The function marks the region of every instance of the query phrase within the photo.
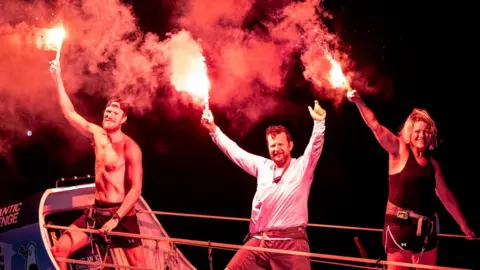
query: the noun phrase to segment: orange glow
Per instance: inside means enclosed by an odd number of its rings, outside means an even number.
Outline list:
[[[58,27],[47,29],[42,29],[42,31],[37,35],[36,44],[37,48],[43,49],[44,50],[59,51],[61,48],[64,37],[65,38],[66,34],[65,30],[62,26],[58,26]]]
[[[201,99],[201,102],[208,105],[210,83],[207,72],[207,68],[202,50],[198,43],[193,40],[188,32],[182,31],[172,37],[170,46],[171,54],[171,58],[170,62],[171,66],[171,83],[177,91],[184,91],[197,98]]]
[[[329,54],[327,54],[327,58],[328,58],[332,66],[329,72],[330,77],[329,78],[331,85],[336,88],[344,87],[348,89],[348,92],[352,90],[348,81],[344,75],[341,67],[339,63],[332,58]]]

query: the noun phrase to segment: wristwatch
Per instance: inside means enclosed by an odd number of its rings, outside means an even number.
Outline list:
[[[120,222],[122,218],[120,216],[117,212],[115,212],[112,217],[112,219],[117,219],[118,221],[119,222]]]

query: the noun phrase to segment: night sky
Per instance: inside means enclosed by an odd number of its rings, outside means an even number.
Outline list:
[[[473,99],[475,77],[466,74],[470,69],[462,62],[470,57],[466,45],[469,41],[458,33],[466,30],[455,7],[439,6],[438,2],[419,4],[415,2],[366,0],[362,1],[330,1],[324,3],[335,17],[328,27],[351,46],[350,59],[383,78],[383,89],[375,94],[362,96],[366,103],[375,113],[381,124],[396,132],[414,107],[427,109],[437,123],[441,144],[435,154],[441,165],[448,185],[456,197],[471,228],[480,236],[480,221],[477,208],[480,202],[475,186],[477,180],[475,156],[477,148],[474,128],[479,120],[469,116],[473,108],[464,101]],[[372,132],[364,123],[356,107],[345,99],[338,108],[309,91],[309,83],[302,79],[300,63],[291,73],[282,98],[290,100],[291,108],[257,122],[243,134],[239,134],[221,108],[211,105],[217,125],[244,149],[257,155],[268,156],[264,135],[265,129],[272,124],[283,124],[290,129],[295,145],[292,155],[296,157],[302,154],[311,134],[313,124],[307,108],[316,98],[327,111],[325,146],[317,166],[309,200],[310,223],[317,223],[382,228],[388,192],[388,156],[375,139]],[[137,141],[143,151],[144,179],[143,196],[153,210],[241,217],[249,217],[256,184],[254,179],[231,162],[214,144],[200,123],[201,111],[184,107],[191,112],[174,119],[164,116],[162,98],[158,97],[153,110],[141,116],[130,116],[124,131]],[[23,143],[13,147],[11,161],[4,159],[0,164],[3,186],[0,193],[3,202],[53,187],[57,178],[93,173],[94,157],[92,151],[76,153],[77,146],[89,143],[80,134],[75,144],[68,140],[59,128],[59,123],[41,123]],[[240,244],[248,230],[248,222],[216,221],[189,218],[160,216],[159,220],[171,237]],[[352,238],[358,236],[365,246],[370,258],[385,258],[379,232],[360,232],[330,229],[308,228],[311,252],[360,257]],[[169,19],[175,7],[165,0],[126,1],[132,5],[143,30],[161,35],[177,26]],[[479,267],[478,258],[480,242],[453,238],[440,238],[438,265],[471,268]],[[74,104],[80,113],[89,111],[90,121],[100,124],[105,99],[78,94],[74,98]],[[267,18],[266,12],[272,1],[259,1],[245,19],[244,28],[254,28]],[[198,247],[181,246],[181,250],[198,269],[208,269],[207,249]],[[461,234],[461,230],[438,200],[442,233]],[[230,251],[215,250],[213,254],[214,269],[222,269],[234,254]],[[72,153],[70,159],[64,160],[65,153]],[[313,264],[314,269],[325,265]]]

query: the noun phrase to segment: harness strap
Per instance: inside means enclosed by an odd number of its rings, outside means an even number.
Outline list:
[[[106,236],[105,235],[106,242],[105,255],[103,260],[103,264],[106,264],[107,262],[108,254],[110,250],[110,247],[111,241],[110,237]],[[102,270],[104,266],[103,265],[100,269]]]
[[[418,264],[428,244],[429,236],[433,234],[437,230],[436,219],[431,219],[425,216],[416,213],[410,210],[404,210],[400,208],[394,209],[396,210],[390,209],[387,213],[387,215],[394,216],[398,218],[403,220],[412,219],[416,219],[417,223],[416,236],[420,236],[424,235],[423,238],[423,243],[421,251],[416,262],[414,262]],[[386,230],[389,235],[397,247],[404,250],[396,241],[388,225]],[[387,241],[386,237],[385,244],[385,250],[386,252]],[[423,229],[426,228],[426,231]],[[426,226],[423,225],[426,224]]]
[[[87,229],[95,229],[95,224],[96,222],[94,217],[93,208],[91,207],[87,209],[87,216],[86,221]],[[93,256],[94,252],[94,248],[93,233],[90,232],[88,235],[91,249],[91,253]]]
[[[213,265],[212,250],[211,242],[209,240],[208,242],[208,255],[210,270],[213,270]]]
[[[398,243],[392,233],[390,229],[390,227],[391,226],[387,225],[386,232],[391,238],[394,243],[400,250],[404,250],[404,248],[400,245]],[[388,236],[386,236],[385,239],[385,252],[387,252],[387,246]]]
[[[87,217],[86,219],[87,229],[95,229],[96,222],[95,218],[95,214],[103,215],[103,211],[99,211],[99,209],[92,206],[87,209]],[[106,247],[105,250],[105,256],[102,263],[106,263],[111,242],[111,238],[109,236],[105,236]],[[91,248],[91,253],[93,256],[94,252],[94,234],[90,232],[89,235],[89,240]],[[103,269],[103,267],[100,268]],[[106,210],[109,211],[111,210]]]
[[[428,243],[429,236],[432,234],[433,234],[435,227],[434,221],[428,220],[430,223],[428,227],[426,227],[430,230],[425,234],[424,238],[424,242],[419,256],[418,257],[417,261],[414,263],[418,264],[419,263],[422,256],[423,255]],[[413,268],[414,270],[417,268]]]
[[[405,209],[403,209],[397,206],[394,206],[394,208],[387,211],[387,215],[394,216],[397,218],[402,220],[415,219],[417,220],[417,228],[416,233],[417,237],[422,235],[423,227],[424,222],[428,222],[427,228],[428,230],[426,234],[431,234],[433,233],[433,229],[434,221],[430,218],[427,217],[423,215],[418,214],[411,210]]]

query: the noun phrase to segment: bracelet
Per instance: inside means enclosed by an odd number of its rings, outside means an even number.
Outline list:
[[[112,219],[118,219],[116,220],[121,221],[122,218],[120,216],[117,212],[115,212],[112,217]]]

